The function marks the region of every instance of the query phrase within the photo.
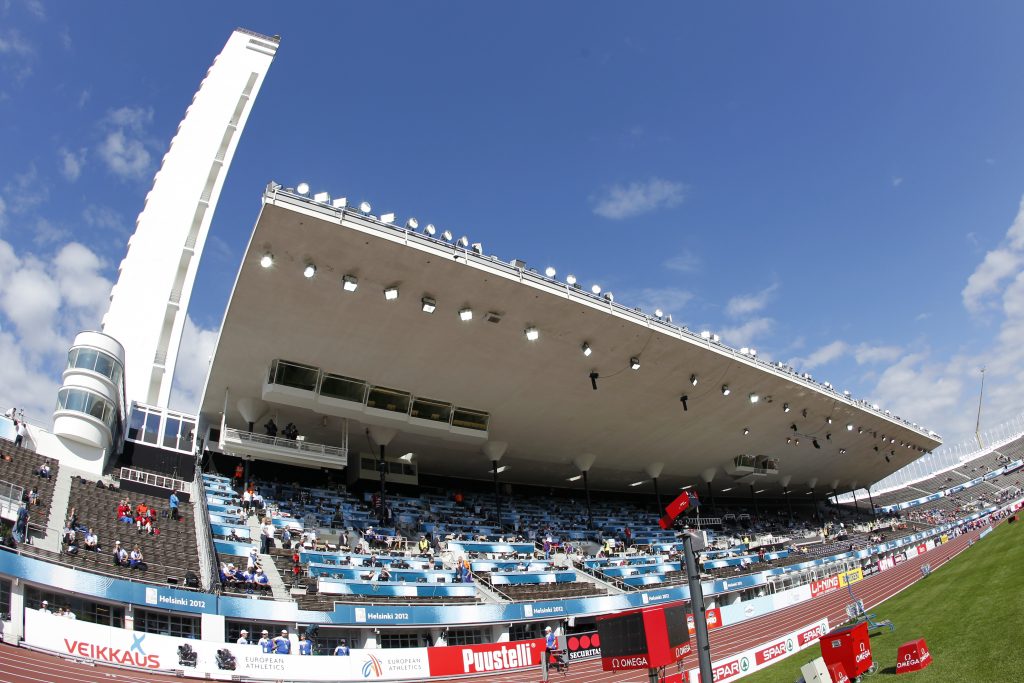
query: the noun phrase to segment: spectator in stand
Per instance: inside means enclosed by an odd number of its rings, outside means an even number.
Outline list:
[[[335,648],[334,653],[335,656],[350,656],[350,650],[345,639],[342,639],[339,643],[339,645]]]
[[[381,569],[378,576],[378,581],[386,582],[391,580],[391,574],[389,569],[387,565],[384,565]]]
[[[241,645],[249,645],[250,643],[248,639],[248,631],[243,628],[240,632],[239,638],[237,639],[236,644]]]
[[[135,517],[136,519],[141,516],[145,516],[149,509],[145,502],[140,502],[135,508]]]
[[[270,552],[270,548],[274,545],[274,526],[270,517],[265,517],[261,532],[261,548],[260,552],[263,554],[267,554]]]
[[[77,536],[74,530],[70,525],[70,521],[64,528],[62,532],[62,542],[68,546],[69,548],[77,544]]]
[[[265,589],[269,587],[269,578],[265,572],[263,571],[262,567],[257,567],[254,581],[256,585]]]
[[[301,577],[302,571],[302,567],[300,563],[297,562],[293,564],[292,570],[293,578],[293,582],[297,582]]]
[[[176,492],[172,491],[169,497],[169,510],[171,518],[175,521],[180,521],[179,510],[179,500]]]
[[[145,570],[146,567],[143,554],[139,545],[135,545],[129,556],[129,564],[130,568],[135,569]]]
[[[263,652],[268,654],[274,652],[274,641],[270,639],[268,630],[263,630],[258,644],[261,648]]]
[[[27,429],[26,424],[23,419],[19,422],[16,422],[16,428],[17,432],[14,444],[17,447],[22,447],[24,441],[27,436]]]
[[[278,432],[278,428],[276,424],[272,418],[264,425],[266,431],[266,435],[273,438],[276,438]]]
[[[235,485],[240,485],[244,477],[244,466],[240,463],[236,465],[233,479],[238,483]]]
[[[242,498],[242,507],[248,517],[251,506],[252,500],[252,493],[247,489],[243,491]]]
[[[312,643],[306,637],[305,633],[299,633],[298,654],[301,656],[307,656],[312,655]]]
[[[274,652],[278,654],[283,654],[285,655],[290,654],[291,644],[287,629],[282,629],[280,635],[274,639]]]
[[[254,547],[250,548],[247,558],[247,563],[246,570],[254,570],[258,563],[259,558],[257,549],[254,545]]]
[[[51,469],[48,462],[44,460],[38,471],[38,475],[43,478],[47,479],[51,479]]]
[[[245,585],[245,592],[248,594],[252,594],[255,583],[256,572],[254,568],[248,568],[242,573],[241,578]]]
[[[142,534],[141,533],[145,532],[152,535],[153,531],[151,517],[152,510],[147,510],[146,514],[136,517],[137,533]]]
[[[92,528],[89,528],[84,541],[84,549],[92,551],[99,551],[100,549],[98,536],[94,532]]]
[[[283,528],[281,537],[282,543],[282,547],[286,549],[291,549],[292,545],[292,536],[290,531],[287,526]]]
[[[113,554],[113,561],[115,566],[128,566],[128,554],[122,546],[120,541],[118,539],[115,543]]]
[[[117,511],[117,519],[120,521],[130,523],[132,520],[131,508],[130,503],[127,499],[122,499],[119,504]]]
[[[40,610],[46,613],[51,614],[52,614],[51,610],[50,610],[48,601],[47,600],[43,600],[40,605]]]

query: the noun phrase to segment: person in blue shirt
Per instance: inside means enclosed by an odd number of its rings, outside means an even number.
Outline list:
[[[298,650],[298,654],[307,656],[312,655],[312,645],[311,641],[307,640],[304,633],[300,633],[299,637]]]
[[[546,648],[549,650],[553,650],[557,649],[557,637],[550,626],[545,628],[545,636]]]
[[[263,653],[273,653],[274,649],[274,641],[270,639],[268,630],[262,630],[262,636],[258,642],[258,644],[261,648]]]
[[[342,639],[337,647],[335,648],[334,653],[335,656],[350,656],[350,650],[347,644],[347,640]]]
[[[172,491],[170,495],[169,500],[170,515],[175,521],[179,521],[179,500],[175,492]]]
[[[287,629],[282,629],[281,634],[273,640],[274,653],[286,655],[290,654],[291,644],[288,635]]]

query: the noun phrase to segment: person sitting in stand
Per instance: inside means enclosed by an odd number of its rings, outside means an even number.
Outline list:
[[[251,568],[247,568],[241,575],[241,581],[245,584],[245,593],[252,594],[255,583],[255,570]]]
[[[39,476],[47,479],[51,479],[51,470],[48,461],[44,461],[40,467],[38,471]]]
[[[378,581],[386,582],[391,580],[391,574],[389,569],[387,565],[383,565],[378,575]]]
[[[129,556],[129,564],[130,568],[135,569],[145,570],[146,567],[143,554],[139,545],[135,545]]]
[[[71,526],[70,525],[70,521],[64,528],[62,532],[62,542],[68,546],[70,551],[70,547],[77,545],[77,534]]]
[[[286,525],[282,530],[281,539],[282,543],[282,547],[286,549],[291,549],[292,541],[292,536],[289,529]]]
[[[126,498],[119,503],[117,514],[118,520],[127,523],[131,523],[133,520],[132,511],[130,503]]]
[[[269,589],[270,584],[268,575],[263,571],[262,567],[257,567],[254,582],[256,586],[264,590]]]
[[[113,553],[113,561],[115,566],[128,566],[128,552],[122,547],[121,543],[118,539],[115,543],[115,547]]]
[[[153,534],[151,518],[150,516],[151,510],[147,510],[144,514],[137,516],[135,520],[137,529],[137,533],[141,534],[145,531],[147,534]]]
[[[85,537],[84,546],[85,550],[98,551],[99,549],[99,541],[98,537],[90,527]]]

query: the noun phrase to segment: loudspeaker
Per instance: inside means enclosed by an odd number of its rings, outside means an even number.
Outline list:
[[[200,585],[198,577],[194,571],[188,570],[185,575],[185,585],[190,588],[199,588]]]

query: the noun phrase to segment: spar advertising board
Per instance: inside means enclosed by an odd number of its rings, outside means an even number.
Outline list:
[[[713,683],[722,683],[736,679],[768,666],[808,647],[817,645],[819,638],[829,631],[828,619],[821,619],[806,626],[737,654],[712,662]],[[690,683],[702,683],[698,669],[692,669],[687,672],[686,680]]]

